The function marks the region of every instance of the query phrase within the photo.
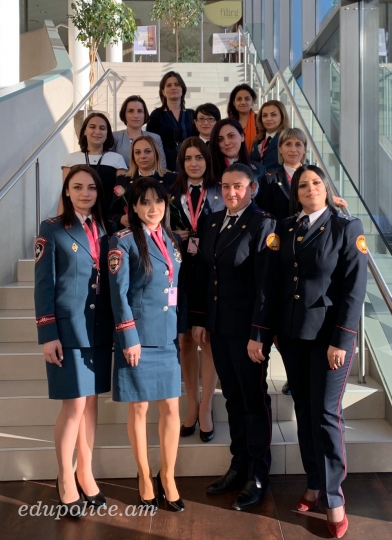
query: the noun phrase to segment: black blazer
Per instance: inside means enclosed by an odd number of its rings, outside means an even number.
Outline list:
[[[251,160],[261,163],[265,166],[267,172],[271,172],[277,170],[280,166],[278,158],[278,145],[279,133],[276,133],[274,137],[271,140],[262,159],[259,151],[257,147],[262,141],[260,140],[254,143],[251,150],[250,157]]]
[[[262,209],[271,214],[279,221],[289,217],[289,202],[291,185],[288,179],[284,168],[281,166],[278,170],[268,173],[261,179],[258,193],[255,200],[256,204]]]
[[[271,334],[272,304],[275,292],[274,281],[277,269],[279,242],[274,232],[277,222],[259,208],[252,202],[233,226],[226,245],[217,252],[216,244],[226,213],[226,209],[208,216],[205,226],[202,247],[203,271],[201,271],[197,282],[198,300],[197,313],[198,319],[195,324],[206,327],[211,333],[233,337],[253,339],[263,343],[271,343]]]
[[[110,207],[108,215],[108,219],[115,224],[116,230],[121,230],[125,228],[120,221],[122,217],[126,212],[126,200],[128,202],[131,185],[136,179],[140,178],[138,171],[133,178],[123,175],[117,177],[116,185],[122,186],[125,190],[124,196],[118,197],[113,193],[112,201]],[[168,172],[161,178],[156,171],[152,176],[168,190],[168,187],[173,184],[176,178],[176,174],[174,173]]]
[[[342,349],[347,349],[356,335],[366,288],[367,270],[367,251],[362,223],[359,219],[340,214],[335,215],[328,208],[305,234],[300,244],[295,251],[297,222],[295,217],[288,218],[278,225],[279,234],[281,239],[279,297],[276,321],[278,332],[293,339],[317,340]]]

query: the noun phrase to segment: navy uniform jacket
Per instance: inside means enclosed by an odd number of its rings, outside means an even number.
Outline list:
[[[117,230],[120,230],[124,228],[120,221],[122,216],[126,213],[124,208],[128,205],[124,202],[129,200],[129,196],[132,183],[141,177],[137,172],[133,178],[123,175],[118,176],[116,180],[116,185],[122,186],[125,190],[124,196],[118,197],[113,192],[113,196],[108,215],[109,220],[115,223]],[[154,178],[160,183],[164,185],[166,189],[173,184],[176,178],[176,173],[167,172],[162,178],[156,171],[152,176]]]
[[[291,186],[286,174],[285,170],[282,165],[278,170],[268,173],[261,179],[259,189],[255,201],[260,208],[271,214],[279,221],[283,220],[289,216],[289,202]]]
[[[275,293],[275,278],[277,271],[279,239],[275,232],[276,221],[260,209],[252,202],[245,210],[231,230],[227,243],[220,251],[216,252],[216,244],[226,213],[226,209],[208,216],[205,227],[204,239],[201,250],[204,263],[204,269],[197,283],[199,304],[196,308],[198,320],[195,324],[206,327],[211,333],[232,337],[247,338],[266,343],[272,340],[272,305]]]
[[[76,215],[72,227],[65,228],[60,217],[46,220],[41,223],[39,236],[36,240],[35,249],[35,305],[39,344],[59,339],[63,347],[76,348],[90,347],[112,342],[113,326],[107,270],[108,236],[100,229],[100,243],[101,247],[100,262],[100,294],[97,294],[96,284],[98,271],[91,255],[87,234]]]
[[[334,215],[328,208],[304,235],[303,239],[295,252],[296,234],[297,225],[295,217],[288,218],[278,225],[281,242],[280,257],[280,277],[279,286],[280,296],[277,314],[277,325],[279,332],[292,339],[317,340],[342,349],[347,349],[356,335],[366,288],[367,272],[367,250],[361,220],[351,217],[347,217],[342,214]]]
[[[250,154],[250,160],[261,163],[265,166],[266,172],[270,172],[274,171],[280,167],[278,159],[278,145],[279,133],[277,133],[271,140],[262,158],[258,149],[258,145],[263,141],[258,141],[253,144]]]
[[[179,273],[181,261],[180,253],[163,230],[165,241],[174,266],[174,279],[173,286],[178,288],[178,306],[168,306],[169,270],[165,259],[151,236],[146,233],[148,248],[154,273],[149,277],[146,276],[143,265],[139,262],[139,251],[132,232],[128,229],[124,229],[111,237],[108,257],[111,298],[115,322],[116,335],[122,349],[139,344],[143,346],[165,346],[171,344],[177,337],[177,333],[186,333],[186,306],[183,289],[179,282]]]

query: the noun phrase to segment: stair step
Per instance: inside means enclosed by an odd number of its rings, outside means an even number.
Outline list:
[[[47,380],[0,381],[0,426],[22,426],[27,424],[44,425],[54,425],[61,406],[61,400],[51,400],[49,407],[48,397]],[[384,418],[385,412],[385,394],[381,386],[375,381],[369,378],[367,385],[359,385],[355,377],[350,377],[343,401],[344,414],[347,419],[369,418]],[[268,381],[271,400],[273,421],[294,421],[295,417],[292,397],[281,394],[281,389],[284,379],[272,379]],[[109,424],[126,423],[128,411],[128,404],[113,402],[110,393],[99,395],[99,408],[98,423],[103,424]],[[227,422],[226,403],[221,391],[218,387],[214,394],[213,405],[214,417],[216,421]],[[148,422],[153,423],[158,422],[159,415],[156,403],[152,402],[149,407]],[[187,398],[183,387],[183,393],[180,399],[180,415],[183,420],[186,414]],[[40,358],[43,365],[44,360]]]
[[[27,282],[34,282],[34,275],[35,261],[32,259],[25,259],[21,260],[18,260],[17,265],[17,277],[18,281]]]
[[[35,316],[34,310],[22,309],[5,310],[1,308],[0,313],[0,342],[6,342],[6,343],[19,341],[24,342],[31,342],[37,340],[37,334]]]
[[[54,433],[53,426],[32,426],[0,427],[0,468],[2,481],[55,479],[58,473],[58,468],[54,448]],[[392,472],[392,427],[383,419],[346,421],[346,435],[349,472]],[[176,476],[216,476],[226,473],[231,457],[229,446],[230,442],[228,424],[224,422],[215,422],[216,437],[208,444],[201,443],[197,430],[194,435],[180,440],[176,469]],[[136,477],[137,468],[130,447],[125,424],[102,425],[98,425],[93,460],[94,475],[98,478]],[[296,431],[296,422],[275,422],[272,426],[272,461],[271,474],[299,474],[303,473]],[[160,467],[159,444],[157,424],[148,424],[149,458],[153,474],[157,473]]]
[[[26,309],[34,309],[34,285],[31,281],[22,282],[24,281],[19,281],[0,287],[0,305],[3,310]]]
[[[42,345],[38,345],[37,342],[20,342],[18,343],[0,343],[0,381],[10,381],[46,379],[46,372],[45,363],[42,352]]]

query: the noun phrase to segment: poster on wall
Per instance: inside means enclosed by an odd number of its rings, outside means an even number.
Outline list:
[[[212,53],[215,54],[236,53],[239,49],[239,33],[213,33],[213,48]],[[241,37],[241,49],[240,53],[244,51],[244,41]]]
[[[157,54],[156,25],[152,26],[138,26],[136,35],[135,33],[134,48],[134,53],[141,55],[153,55]]]

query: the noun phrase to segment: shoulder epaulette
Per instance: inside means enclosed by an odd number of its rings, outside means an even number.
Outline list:
[[[128,228],[125,229],[120,231],[119,231],[115,233],[115,236],[119,238],[123,238],[129,235],[133,234],[133,232]]]
[[[275,171],[273,171],[266,173],[265,177],[266,175],[266,177],[269,176],[276,174],[280,171],[277,170]]]
[[[255,208],[255,212],[256,212],[263,215],[265,217],[271,218],[274,219],[272,215],[269,213],[261,209],[257,208],[256,210]]]
[[[50,218],[44,221],[47,223],[50,224],[54,224],[62,221],[62,217],[60,216],[55,216],[57,217]]]
[[[344,214],[340,212],[335,216],[341,219],[344,219],[348,221],[352,221],[356,219],[358,219],[351,215],[349,216]]]

